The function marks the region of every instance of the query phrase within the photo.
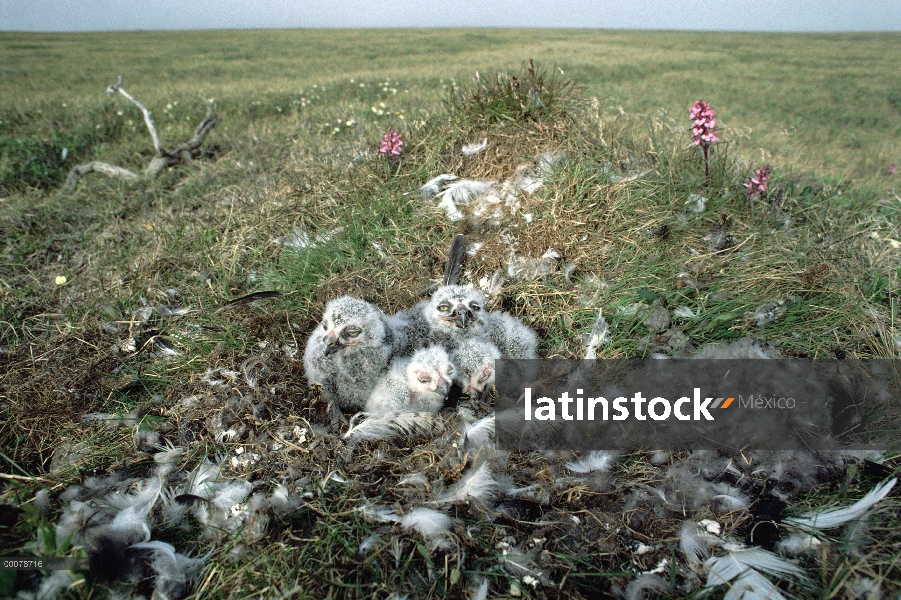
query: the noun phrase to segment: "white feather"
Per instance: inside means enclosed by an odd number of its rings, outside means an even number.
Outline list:
[[[784,519],[784,523],[807,529],[829,529],[841,526],[850,521],[858,519],[866,513],[877,503],[890,493],[897,482],[897,478],[893,478],[878,485],[861,499],[848,507],[825,509],[806,513],[798,517],[792,517]]]
[[[645,598],[661,597],[669,588],[668,582],[659,575],[651,573],[644,573],[628,584],[625,591],[625,600],[642,600]]]
[[[488,463],[482,463],[478,468],[470,471],[439,498],[439,503],[443,504],[461,502],[473,500],[483,503],[490,501],[497,495],[498,487]]]
[[[592,451],[580,460],[566,463],[566,467],[570,470],[577,473],[606,472],[613,464],[616,457],[615,453],[608,451]]]
[[[776,547],[779,552],[795,555],[799,555],[814,551],[822,543],[818,538],[806,533],[795,533],[779,541]]]
[[[457,175],[449,174],[442,174],[430,180],[420,188],[420,193],[424,199],[430,199],[437,195],[445,182],[458,179]]]
[[[495,419],[493,413],[471,424],[464,425],[464,430],[460,444],[468,448],[476,448],[493,443],[495,434]]]
[[[118,492],[109,495],[105,498],[105,502],[110,506],[122,510],[132,508],[136,514],[146,516],[155,504],[161,493],[162,489],[162,482],[159,478],[153,477],[142,482],[142,487],[137,492],[133,494]]]
[[[407,475],[401,479],[398,483],[398,485],[409,485],[417,487],[425,487],[428,483],[427,479],[424,474],[420,473],[413,473]]]
[[[728,555],[724,556],[714,557],[707,559],[704,564],[708,572],[706,587],[710,588],[721,585],[728,584],[748,571],[763,572],[783,579],[791,577],[801,580],[805,579],[804,573],[802,569],[770,552],[758,547],[743,548],[727,544]],[[759,582],[755,576],[752,581]]]
[[[592,360],[596,359],[596,349],[610,341],[609,327],[602,315],[602,310],[599,310],[597,319],[593,325],[592,329],[585,344],[585,360]]]
[[[719,494],[714,496],[714,499],[720,500],[727,506],[729,510],[736,510],[746,508],[749,504],[749,499],[745,496],[737,492],[733,492],[728,494]]]
[[[358,549],[358,554],[363,554],[367,552],[371,549],[375,547],[383,539],[377,534],[370,534],[367,538],[363,540]]]
[[[64,591],[72,585],[72,576],[70,572],[59,570],[53,572],[43,580],[39,588],[33,597],[36,600],[54,600],[60,596]],[[27,598],[32,596],[19,596]]]
[[[452,523],[450,517],[439,511],[432,509],[420,507],[414,509],[409,513],[400,519],[400,526],[407,530],[414,530],[420,533],[424,538],[429,539],[450,533]]]
[[[344,434],[343,438],[356,441],[372,441],[387,440],[399,437],[410,437],[416,435],[429,434],[441,429],[441,423],[434,414],[428,413],[409,412],[392,414],[384,416],[370,416],[352,427]]]
[[[213,505],[222,510],[230,510],[245,500],[252,488],[251,482],[246,481],[237,481],[227,484],[219,490],[211,501]]]
[[[489,583],[488,579],[482,579],[477,588],[472,591],[470,600],[487,600],[488,593],[489,587]]]
[[[301,504],[298,498],[290,496],[287,488],[279,483],[273,491],[269,500],[270,505],[276,514],[284,514],[296,508]]]
[[[752,569],[748,569],[735,578],[724,596],[724,600],[788,600],[773,583],[760,573]]]
[[[680,547],[686,559],[690,565],[695,566],[699,565],[701,561],[709,556],[709,544],[710,536],[705,532],[701,534],[696,523],[692,521],[685,521],[680,531]]]
[[[464,145],[461,150],[462,154],[467,157],[472,156],[483,151],[487,148],[488,141],[486,136],[481,143],[475,144]]]
[[[384,523],[391,522],[396,522],[400,520],[400,518],[397,513],[387,508],[367,503],[358,508],[357,510],[362,513],[365,519],[370,522],[380,522]]]

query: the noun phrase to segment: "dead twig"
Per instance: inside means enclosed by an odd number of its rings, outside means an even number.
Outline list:
[[[211,101],[207,101],[206,114],[191,138],[171,151],[166,150],[162,145],[150,112],[143,104],[121,88],[122,79],[120,75],[117,82],[107,88],[107,93],[113,95],[118,92],[140,109],[154,145],[155,155],[141,176],[127,169],[99,161],[94,161],[77,165],[70,170],[63,187],[67,191],[73,191],[81,177],[91,172],[97,172],[129,181],[156,178],[165,169],[176,164],[191,162],[193,153],[202,145],[206,137],[219,120],[214,113]]]

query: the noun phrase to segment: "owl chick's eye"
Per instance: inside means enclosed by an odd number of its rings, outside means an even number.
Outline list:
[[[449,303],[447,302],[441,302],[437,307],[438,310],[442,312],[449,312],[451,307]]]
[[[426,383],[430,381],[431,380],[431,376],[427,374],[420,374],[416,377],[420,383]]]
[[[476,303],[472,303],[470,306],[471,310],[475,311],[479,311],[481,310],[481,306],[480,305]]]
[[[480,377],[478,381],[481,383],[487,381],[490,377],[491,373],[490,369],[486,368],[484,368]]]
[[[345,329],[345,333],[347,337],[354,338],[358,337],[361,333],[361,328],[354,326],[350,326]]]
[[[455,369],[451,366],[450,365],[447,369],[447,375],[450,376],[453,374],[454,370]]]

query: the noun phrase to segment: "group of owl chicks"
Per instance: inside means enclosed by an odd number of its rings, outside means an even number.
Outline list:
[[[445,285],[438,288],[431,297],[393,315],[387,315],[371,303],[345,295],[329,302],[326,306],[321,324],[313,331],[306,345],[304,364],[308,382],[321,384],[324,398],[345,410],[362,410],[368,413],[383,414],[407,412],[439,412],[455,382],[464,394],[478,395],[494,383],[495,359],[535,359],[538,340],[536,332],[505,311],[486,311],[484,294],[480,290],[460,285]]]

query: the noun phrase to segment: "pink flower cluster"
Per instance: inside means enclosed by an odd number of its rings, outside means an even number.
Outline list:
[[[713,111],[708,103],[702,100],[696,100],[690,111],[689,117],[692,122],[692,132],[694,140],[694,145],[706,147],[713,143],[719,141],[715,130],[716,120]]]
[[[396,159],[401,155],[404,142],[400,133],[394,129],[390,129],[384,134],[379,151],[379,156],[391,159]]]
[[[768,165],[756,170],[753,177],[749,177],[745,186],[748,190],[748,194],[749,200],[758,197],[765,196],[768,186],[768,181],[771,171],[771,167]]]

